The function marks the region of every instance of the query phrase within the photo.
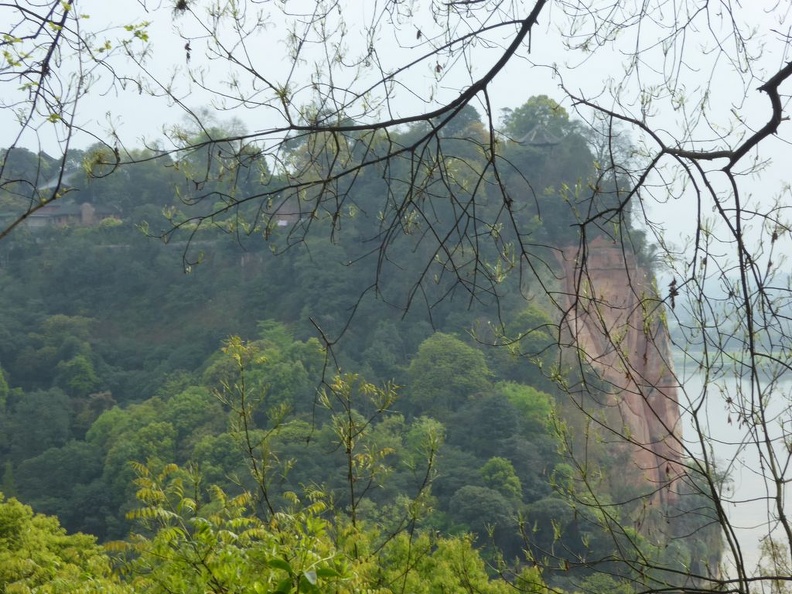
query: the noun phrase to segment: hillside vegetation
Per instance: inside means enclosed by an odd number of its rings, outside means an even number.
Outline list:
[[[410,191],[383,184],[374,167],[362,171],[351,195],[338,190],[347,216],[339,220],[303,208],[298,192],[261,209],[245,202],[200,227],[189,218],[208,201],[264,187],[282,173],[255,157],[226,164],[222,153],[245,148],[206,145],[206,153],[181,155],[170,163],[144,162],[104,174],[101,148],[72,155],[76,168],[61,202],[92,205],[99,216],[92,223],[21,225],[0,246],[0,492],[0,585],[24,588],[65,579],[89,591],[214,592],[328,591],[475,592],[637,592],[648,582],[680,588],[719,556],[719,535],[704,500],[692,494],[674,511],[642,509],[626,450],[609,444],[560,388],[590,371],[569,366],[557,345],[557,321],[551,305],[533,298],[532,283],[559,283],[554,249],[580,242],[579,219],[613,207],[617,183],[600,179],[587,133],[551,100],[538,96],[505,116],[504,152],[512,166],[502,180],[513,199],[513,228],[474,229],[497,241],[463,244],[453,253],[438,253],[426,234],[466,235],[467,206],[458,197],[476,192],[478,209],[503,209],[501,196],[487,203],[487,188],[471,187],[485,156],[471,141],[489,134],[473,109],[467,108],[443,131],[449,138],[436,158],[437,194],[416,197],[398,232],[379,227],[376,205],[384,194]],[[7,184],[0,205],[9,216],[35,198],[35,179],[47,178],[48,157],[15,151],[17,184]],[[293,141],[288,175],[320,176],[324,158],[358,159],[354,143],[328,156],[328,144],[311,137]],[[605,220],[593,235],[620,234],[643,266],[651,261],[641,231]],[[534,246],[536,278],[511,274],[516,236]],[[516,142],[541,125],[559,141],[550,147]],[[601,204],[582,203],[580,186],[601,184]],[[676,522],[659,537],[649,527],[668,515]],[[643,566],[680,569],[637,572],[628,555],[641,555]],[[397,141],[408,145],[421,136],[421,128],[408,128]],[[481,284],[478,267],[486,267],[497,284]],[[575,455],[586,446],[585,477]],[[636,504],[608,508],[607,501],[632,501]],[[31,547],[42,555],[25,562]]]

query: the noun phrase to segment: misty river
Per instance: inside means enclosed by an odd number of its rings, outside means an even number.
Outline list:
[[[749,393],[749,380],[730,376],[724,376],[706,385],[706,402],[700,409],[698,416],[702,432],[706,437],[704,443],[714,458],[718,469],[729,476],[722,495],[725,509],[733,526],[749,573],[758,565],[761,540],[773,529],[776,513],[771,499],[775,485],[762,470],[766,463],[762,463],[749,425],[740,422],[733,408],[729,410],[728,400],[737,401],[737,392]],[[789,409],[792,398],[792,378],[785,377],[775,384],[771,393],[767,426],[783,476],[788,480],[792,471],[789,467],[790,453],[783,435],[788,435],[792,419]],[[704,445],[698,440],[692,410],[702,399],[705,378],[702,372],[690,370],[694,366],[679,359],[675,363],[677,373],[684,387],[678,397],[682,414],[684,439],[691,455],[700,456]],[[787,509],[792,501],[786,492],[784,498]],[[761,379],[762,389],[766,388],[766,381]]]

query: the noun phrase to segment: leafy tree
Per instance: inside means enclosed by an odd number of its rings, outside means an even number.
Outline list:
[[[74,194],[75,199],[81,203],[88,203],[111,212],[119,220],[130,220],[136,224],[145,219],[143,205],[158,204],[159,208],[171,204],[172,194],[169,189],[180,179],[172,163],[156,159],[157,152],[149,149],[132,149],[129,156],[136,162],[132,165],[119,163],[111,146],[99,143],[88,148],[85,152],[81,174],[72,179],[71,183],[79,186],[79,191]]]
[[[304,342],[295,341],[288,330],[280,324],[268,321],[260,324],[261,340],[245,343],[238,336],[227,340],[224,352],[217,355],[204,372],[203,382],[213,390],[228,391],[238,379],[241,372],[245,374],[246,388],[251,399],[247,404],[253,407],[250,412],[261,422],[270,411],[279,406],[302,412],[313,409],[316,382],[319,378],[322,360],[319,343],[315,339]],[[243,349],[245,356],[238,354],[237,349]]]
[[[164,407],[163,402],[160,398],[151,398],[144,402],[132,405],[126,408],[115,407],[102,413],[93,424],[86,435],[86,441],[94,444],[106,452],[122,439],[124,435],[136,433],[143,427],[151,423],[159,421]]]
[[[518,435],[515,435],[503,440],[501,452],[508,457],[522,486],[523,501],[527,503],[540,499],[550,494],[553,489],[552,481],[547,481],[552,469],[559,459],[558,442],[550,436],[533,436],[530,440]]]
[[[440,501],[448,502],[458,490],[466,486],[477,486],[484,487],[483,478],[478,470],[483,461],[469,451],[446,443],[440,451],[438,459],[438,475],[433,485],[432,491]]]
[[[548,372],[558,365],[558,326],[546,311],[536,306],[532,306],[520,311],[516,311],[508,320],[500,336],[493,337],[493,343],[502,348],[490,349],[487,353],[490,366],[499,377],[553,393],[558,388],[548,378]]]
[[[70,436],[70,425],[71,407],[68,397],[58,389],[46,390],[21,395],[7,407],[4,425],[8,438],[9,458],[15,462],[38,455],[52,447],[58,447],[66,443]]]
[[[205,507],[185,493],[193,492],[197,476],[175,466],[168,466],[158,475],[153,475],[144,466],[137,466],[140,506],[130,514],[147,530],[121,549],[130,556],[125,572],[137,592],[191,592],[209,589],[227,592],[274,591],[284,592],[363,591],[367,590],[429,592],[452,588],[456,591],[498,594],[513,591],[538,593],[547,591],[538,570],[523,570],[509,581],[491,578],[481,557],[468,537],[435,539],[426,533],[398,533],[374,548],[377,536],[375,531],[347,531],[324,518],[325,502],[316,491],[303,503],[292,494],[291,509],[278,514],[276,522],[264,522],[253,513],[250,494],[230,497],[217,487],[212,489],[212,502]],[[369,555],[349,554],[354,549],[371,551]],[[338,536],[332,538],[334,527]]]
[[[134,501],[134,481],[135,473],[131,465],[138,460],[143,460],[155,467],[162,466],[176,458],[176,430],[170,423],[160,421],[150,423],[134,431],[121,434],[107,451],[102,478],[107,485],[111,500],[117,509],[128,509]]]
[[[100,537],[104,536],[105,516],[113,514],[106,497],[107,487],[101,480],[104,460],[103,452],[91,444],[73,440],[58,448],[51,448],[37,456],[29,458],[20,463],[15,473],[18,495],[38,512],[57,517],[68,532],[88,532]]]
[[[423,594],[450,589],[461,592],[481,592],[493,594],[504,593],[510,591],[539,593],[547,590],[538,570],[525,570],[516,576],[509,575],[509,579],[493,579],[488,575],[487,567],[470,537],[456,537],[433,540],[429,535],[423,534],[411,541],[407,535],[401,534],[384,549],[378,568],[384,575],[382,580],[393,591],[409,591]]]
[[[634,590],[628,581],[615,578],[604,573],[598,573],[588,577],[580,582],[578,586],[582,592],[590,592],[593,594],[633,594]]]
[[[109,391],[93,393],[84,398],[72,398],[72,407],[74,414],[72,429],[72,434],[77,438],[84,439],[86,433],[91,426],[102,413],[113,408],[117,403]]]
[[[150,536],[139,534],[128,548],[131,557],[127,572],[136,592],[190,592],[210,590],[228,592],[319,592],[347,581],[355,590],[356,576],[338,551],[328,533],[330,525],[319,516],[324,506],[319,499],[297,513],[281,513],[277,525],[264,522],[251,513],[251,496],[246,494],[231,498],[217,488],[213,489],[213,505],[203,514],[198,500],[188,497],[191,477],[174,466],[166,466],[160,475],[152,475],[138,464],[138,493],[142,506],[130,514],[140,522]]]
[[[29,332],[26,347],[17,354],[13,366],[12,380],[26,387],[50,388],[57,375],[61,376],[58,380],[66,386],[73,379],[76,383],[75,388],[91,390],[97,383],[92,363],[88,357],[92,354],[89,342],[93,320],[85,317],[57,314],[36,320],[37,331]],[[59,368],[60,363],[64,364]]]
[[[84,397],[88,395],[99,387],[99,380],[90,359],[83,355],[78,355],[67,361],[61,360],[56,367],[57,373],[55,380],[56,385],[62,389],[69,395],[73,397]]]
[[[11,208],[27,207],[31,202],[39,198],[37,190],[46,184],[57,171],[57,165],[54,159],[42,151],[36,154],[29,150],[21,147],[17,147],[8,150],[4,148],[0,153],[0,207],[4,210]]]
[[[548,430],[553,412],[552,397],[530,386],[504,382],[496,385],[497,389],[519,413],[521,427],[527,436],[542,434]]]
[[[467,345],[459,339],[445,333],[436,333],[421,344],[417,353],[411,362],[408,371],[410,398],[409,405],[413,411],[432,414],[454,410],[466,402],[468,398],[490,389],[490,373],[483,355],[480,351]]]
[[[194,443],[205,435],[212,435],[222,432],[227,426],[226,415],[219,400],[207,388],[191,387],[169,398],[164,405],[162,420],[169,423],[176,431],[176,441],[179,451],[175,460],[181,463],[190,457]]]
[[[520,552],[520,546],[517,528],[518,524],[517,507],[509,494],[509,499],[496,490],[486,487],[480,487],[467,485],[458,490],[450,500],[450,514],[452,519],[477,535],[481,545],[486,547],[489,542],[494,542],[508,559],[518,556]]]
[[[519,479],[516,475],[513,465],[507,459],[499,457],[493,457],[480,469],[484,482],[486,486],[499,492],[506,497],[512,499],[519,501],[522,499],[522,486]]]
[[[374,420],[383,415],[392,407],[396,397],[395,386],[389,385],[380,388],[355,375],[336,376],[320,397],[320,402],[331,414],[329,425],[334,435],[334,441],[344,454],[345,485],[347,492],[344,497],[352,526],[357,529],[358,507],[371,490],[379,485],[383,475],[388,472],[387,457],[395,452],[393,439],[378,440],[374,432]]]
[[[405,462],[412,467],[421,462],[430,460],[439,453],[440,448],[445,439],[446,429],[441,422],[429,417],[419,417],[412,422],[404,436],[404,444],[407,451]]]
[[[55,518],[33,513],[32,509],[13,498],[6,500],[0,494],[0,588],[5,592],[76,592],[85,593],[96,592],[123,593],[132,591],[113,574],[111,560],[92,537],[82,534],[68,535]]]
[[[574,124],[570,119],[568,111],[554,100],[545,95],[531,97],[522,105],[514,109],[506,109],[502,118],[505,130],[512,138],[518,139],[539,127],[544,128],[546,132],[557,140],[574,130]],[[534,141],[530,137],[527,142]]]
[[[117,407],[106,411],[98,417],[86,434],[85,441],[103,454],[101,479],[105,493],[103,504],[109,511],[106,537],[119,538],[124,536],[128,528],[123,515],[134,503],[134,471],[130,463],[143,460],[154,467],[161,466],[175,459],[179,449],[178,432],[174,425],[164,420],[167,405],[160,399],[156,397],[124,409]]]
[[[558,557],[564,557],[570,545],[576,547],[579,543],[570,543],[568,539],[576,537],[575,518],[575,512],[568,502],[561,498],[555,497],[549,497],[528,505],[525,511],[525,525],[527,533],[526,537],[532,549],[532,556],[536,558],[547,557],[554,559]]]

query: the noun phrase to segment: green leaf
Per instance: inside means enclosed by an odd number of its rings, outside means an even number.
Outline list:
[[[288,562],[282,559],[275,558],[268,560],[268,566],[278,569],[280,569],[287,572],[290,576],[294,574],[293,570]]]

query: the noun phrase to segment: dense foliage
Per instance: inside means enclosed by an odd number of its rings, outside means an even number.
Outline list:
[[[613,533],[612,522],[631,526],[634,509],[613,509],[606,519],[596,507],[579,506],[575,474],[564,445],[590,430],[551,380],[566,377],[547,310],[541,302],[526,300],[531,282],[509,275],[509,231],[502,231],[502,253],[437,253],[420,240],[431,210],[432,233],[456,233],[465,208],[460,196],[487,190],[467,186],[486,155],[462,140],[436,153],[437,196],[416,196],[401,233],[384,239],[392,245],[387,262],[368,255],[387,231],[377,227],[376,203],[384,189],[373,167],[361,173],[353,194],[345,194],[345,220],[303,219],[300,204],[287,201],[263,213],[239,204],[212,228],[194,229],[178,209],[195,192],[223,195],[264,183],[274,174],[254,157],[230,171],[221,150],[188,156],[166,168],[160,160],[101,175],[101,152],[72,156],[89,167],[74,172],[64,199],[107,209],[94,224],[24,226],[0,245],[0,444],[2,492],[58,519],[65,530],[92,534],[124,560],[123,578],[136,591],[166,592],[375,591],[544,591],[546,583],[569,591],[628,592],[647,579],[676,583],[673,575],[638,575],[628,563],[615,563],[624,538],[659,566],[689,567],[706,530],[671,548],[634,528]],[[513,213],[535,243],[573,244],[578,238],[576,211],[609,208],[606,188],[600,205],[580,204],[576,188],[597,176],[584,133],[554,102],[539,96],[506,115],[508,171],[503,181],[516,198]],[[0,512],[37,528],[70,573],[71,552],[88,565],[77,579],[107,580],[123,591],[109,572],[110,562],[88,536],[66,537],[58,525],[9,498]],[[293,141],[291,175],[318,176],[326,159],[356,159],[356,144],[331,150],[321,138],[308,137]],[[590,456],[602,478],[598,491],[605,501],[618,485],[619,452],[592,441]],[[486,133],[475,112],[467,109],[443,132],[469,139]],[[502,267],[502,281],[492,294],[471,291],[478,266]],[[17,150],[19,179],[39,179],[49,159]],[[169,234],[167,245],[150,238],[164,224],[162,209],[186,234]],[[7,185],[0,204],[29,199],[30,184]],[[542,147],[524,140],[541,125],[559,141]],[[405,129],[400,143],[421,145],[421,127]],[[289,229],[312,224],[314,232],[293,243]],[[38,574],[4,577],[4,584],[20,584]],[[20,550],[3,539],[2,556]],[[485,348],[484,343],[507,341],[510,348]],[[552,269],[552,252],[547,247],[544,265]],[[632,229],[639,255],[641,233]],[[208,162],[204,180],[194,174]]]

